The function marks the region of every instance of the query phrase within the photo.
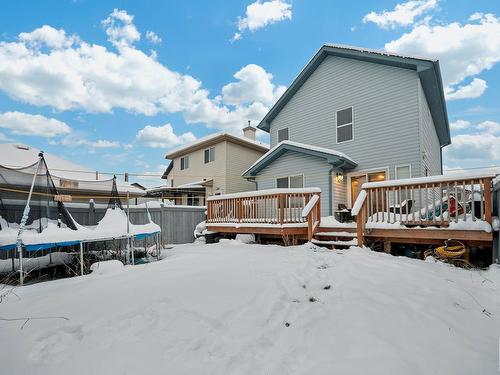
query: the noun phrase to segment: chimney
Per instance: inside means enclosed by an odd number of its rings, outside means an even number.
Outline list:
[[[129,180],[129,175],[127,172],[124,174],[124,178],[125,182],[128,182]]]
[[[247,126],[243,128],[243,136],[253,141],[257,140],[256,139],[255,132],[256,134],[256,128],[252,127],[250,124],[250,119]]]

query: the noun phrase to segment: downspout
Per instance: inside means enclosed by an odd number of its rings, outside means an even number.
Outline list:
[[[251,182],[255,184],[255,190],[258,190],[258,184],[256,180],[255,181],[255,177],[246,177],[246,180],[249,182]]]

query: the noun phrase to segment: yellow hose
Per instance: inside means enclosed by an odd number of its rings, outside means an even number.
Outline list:
[[[465,247],[462,243],[458,241],[453,241],[458,244],[457,245],[449,246],[446,242],[445,246],[442,246],[435,249],[435,252],[439,257],[447,259],[455,258],[463,256],[466,252],[467,251]]]

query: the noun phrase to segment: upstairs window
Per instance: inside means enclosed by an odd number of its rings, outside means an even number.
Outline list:
[[[183,170],[187,169],[189,166],[189,156],[183,156],[185,157],[181,157],[180,162],[180,169]]]
[[[211,147],[208,149],[204,150],[204,163],[206,164],[214,161],[215,159],[215,147]]]
[[[286,128],[278,130],[278,143],[289,139],[289,133],[288,128]]]
[[[336,116],[337,143],[340,143],[353,140],[353,108],[352,107],[337,111]]]

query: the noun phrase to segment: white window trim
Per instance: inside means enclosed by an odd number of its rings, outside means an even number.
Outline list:
[[[277,144],[281,143],[279,141],[279,131],[281,130],[288,129],[288,139],[286,140],[290,140],[290,128],[288,127],[284,127],[286,128],[277,129],[276,134],[276,144]]]
[[[183,156],[180,158],[179,167],[181,171],[185,170],[189,168],[189,155],[185,155],[187,156]],[[187,161],[187,167],[183,168],[182,167],[182,159],[188,160]],[[186,164],[184,161],[184,165]]]
[[[347,202],[349,207],[352,207],[353,203],[352,200],[351,183],[352,177],[357,177],[370,174],[372,173],[383,172],[386,174],[386,180],[390,180],[390,168],[388,167],[382,167],[380,168],[372,168],[360,171],[351,172],[347,174]]]
[[[209,147],[203,150],[203,158],[204,164],[209,164],[215,161],[215,146],[210,146],[212,147]],[[212,160],[210,160],[210,149],[214,149],[214,159]],[[205,153],[208,149],[209,155],[209,160],[207,163],[205,160]]]
[[[355,115],[354,106],[352,105],[335,111],[335,128],[336,144],[343,144],[347,143],[352,142],[355,140]],[[339,142],[338,139],[338,135],[337,116],[338,112],[344,110],[348,109],[351,108],[352,110],[352,122],[347,124],[342,125],[339,127],[349,126],[347,125],[352,125],[352,139],[344,141]]]
[[[398,175],[397,174],[397,169],[401,167],[409,167],[409,172],[410,176],[409,178],[413,177],[412,176],[412,171],[411,164],[402,164],[398,165],[395,165],[395,179],[399,179]]]
[[[279,176],[275,177],[275,188],[278,188],[277,183],[278,179],[287,178],[288,180],[288,187],[290,190],[290,178],[293,177],[301,176],[302,178],[303,183],[303,187],[307,186],[306,185],[305,179],[305,175],[303,173],[301,174],[287,175]]]

